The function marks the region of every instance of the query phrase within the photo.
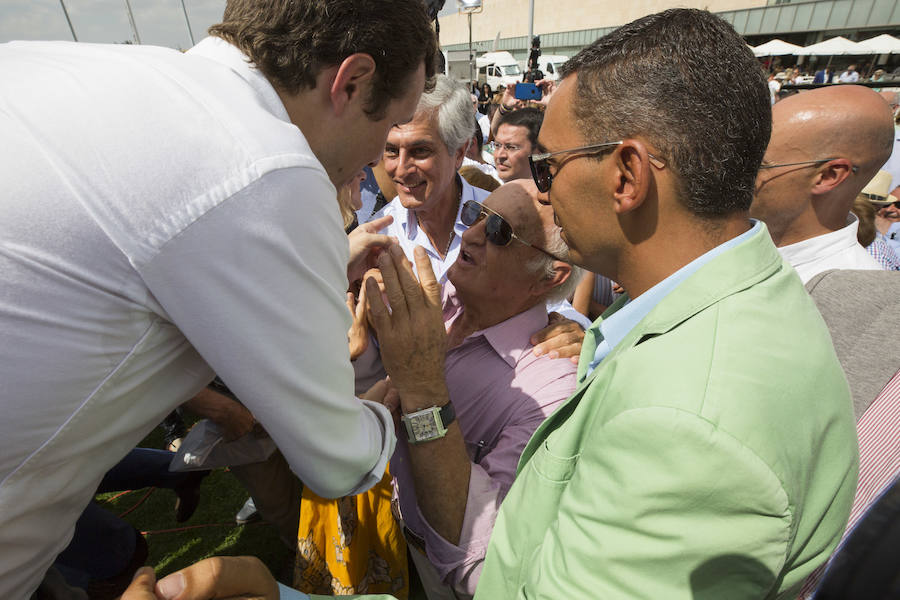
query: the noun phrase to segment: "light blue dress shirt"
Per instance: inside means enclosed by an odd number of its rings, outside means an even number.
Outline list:
[[[600,321],[599,326],[595,324],[586,332],[586,336],[593,336],[597,341],[595,355],[582,378],[586,378],[630,331],[669,293],[703,266],[717,256],[743,242],[757,232],[762,226],[759,221],[751,219],[753,226],[746,232],[716,247],[692,261],[633,300],[629,299],[620,309],[607,318]]]

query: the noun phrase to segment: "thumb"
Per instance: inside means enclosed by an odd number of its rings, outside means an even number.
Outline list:
[[[121,600],[144,600],[148,598],[156,598],[154,591],[156,580],[154,570],[150,567],[145,566],[137,570],[134,575],[131,583],[121,597]]]
[[[379,403],[382,403],[388,390],[387,380],[382,379],[377,382],[364,393],[363,399]]]
[[[363,230],[371,233],[375,233],[388,226],[393,222],[393,216],[389,215],[386,215],[368,222],[362,225]]]

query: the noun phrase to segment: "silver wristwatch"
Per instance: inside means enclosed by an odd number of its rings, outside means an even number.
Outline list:
[[[401,421],[405,424],[408,441],[413,444],[430,441],[444,437],[448,426],[455,420],[455,411],[451,403],[449,402],[442,407],[435,406],[402,416]]]

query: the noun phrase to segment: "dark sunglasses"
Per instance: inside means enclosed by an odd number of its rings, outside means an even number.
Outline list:
[[[557,171],[569,160],[580,157],[596,155],[616,146],[623,144],[622,140],[613,142],[607,142],[552,152],[533,154],[529,156],[529,164],[534,181],[539,191],[543,193],[549,192],[553,179],[550,169],[549,158],[563,154],[573,154],[560,164]],[[664,160],[648,152],[650,162],[658,169],[662,169],[666,166]]]
[[[497,246],[504,247],[510,244],[513,239],[539,251],[552,258],[564,262],[570,262],[553,254],[548,251],[525,240],[515,234],[510,224],[500,215],[477,201],[472,200],[464,202],[460,216],[463,224],[469,227],[485,219],[485,237],[491,243]]]

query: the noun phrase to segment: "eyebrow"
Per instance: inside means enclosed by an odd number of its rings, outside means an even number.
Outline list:
[[[426,139],[418,139],[408,143],[404,143],[400,144],[386,141],[386,146],[395,147],[399,148],[401,146],[406,148],[413,149],[423,147],[431,147],[435,145],[434,141]]]

